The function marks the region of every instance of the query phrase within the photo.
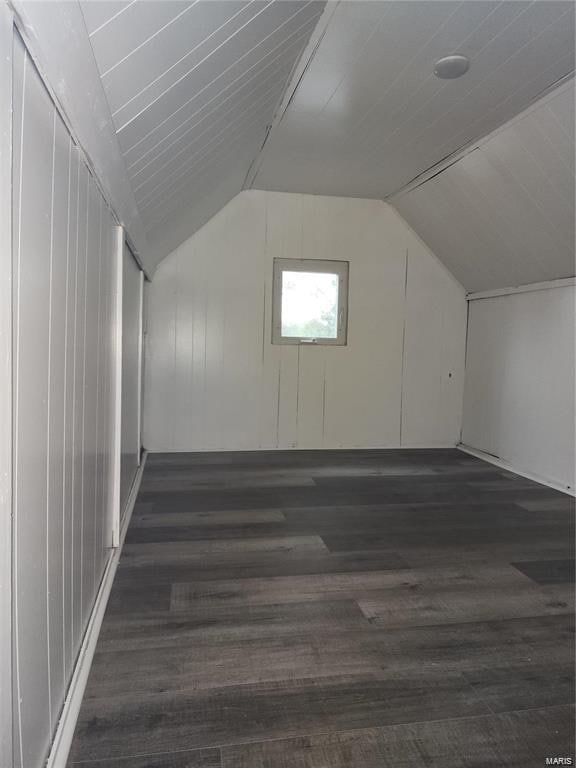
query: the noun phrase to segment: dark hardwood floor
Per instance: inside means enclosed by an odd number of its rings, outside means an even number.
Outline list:
[[[574,757],[574,501],[567,496],[454,450],[361,450],[150,455],[106,613],[70,757],[70,765],[97,768],[541,768],[549,757]]]

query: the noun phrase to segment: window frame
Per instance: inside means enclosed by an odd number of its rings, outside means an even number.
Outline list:
[[[272,329],[272,344],[289,345],[334,346],[346,346],[348,333],[349,273],[349,262],[342,260],[316,259],[274,258],[273,263]],[[297,272],[315,272],[325,274],[336,274],[338,277],[337,338],[316,337],[282,336],[282,277],[284,271]]]

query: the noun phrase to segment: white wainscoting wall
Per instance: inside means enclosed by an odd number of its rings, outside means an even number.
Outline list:
[[[406,446],[453,446],[459,437],[463,380],[466,315],[465,291],[392,208],[381,201],[267,192],[250,190],[239,194],[213,219],[162,262],[148,287],[147,308],[144,444],[149,450],[159,451]],[[271,340],[272,267],[274,257],[348,260],[350,264],[348,345],[343,347],[272,345]]]
[[[576,289],[572,285],[481,299],[470,301],[462,442],[466,445],[493,455],[517,470],[565,488],[575,488],[575,459],[574,436],[575,414],[575,309]]]
[[[82,157],[49,96],[20,38],[15,34],[13,103],[14,425],[13,505],[14,711],[14,765],[18,768],[39,768],[44,765],[100,583],[110,552],[111,536],[110,498],[112,439],[113,296],[118,227]]]

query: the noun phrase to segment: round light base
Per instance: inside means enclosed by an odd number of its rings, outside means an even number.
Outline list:
[[[465,56],[458,54],[455,54],[444,57],[437,61],[434,67],[434,74],[441,79],[455,79],[465,74],[468,70],[470,66],[470,60]]]

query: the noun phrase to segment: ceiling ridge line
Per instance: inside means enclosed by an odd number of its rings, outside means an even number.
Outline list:
[[[520,115],[524,110],[528,110],[533,104],[537,104],[547,94],[557,89],[560,89],[563,83],[574,76],[574,70],[573,68],[559,77],[551,83],[543,87],[534,95],[530,97],[525,108],[516,114]],[[500,100],[486,115],[491,116],[497,110],[503,108],[510,102],[511,96],[505,98]],[[476,120],[472,123],[469,123],[467,127],[475,127],[480,120]],[[555,60],[553,66],[546,69],[554,69],[558,61],[563,59]],[[440,146],[442,150],[447,142]],[[513,120],[516,115],[513,115],[509,120]],[[531,78],[528,84],[530,84],[534,78]],[[498,127],[492,130],[496,132]],[[461,134],[466,129],[460,131]],[[478,140],[479,142],[482,138],[482,136]]]
[[[537,108],[544,105],[556,95],[566,89],[574,78],[575,73],[571,72],[544,89],[525,109],[495,129],[479,138],[467,143],[438,161],[397,190],[381,199],[385,202],[392,202],[424,184],[474,151],[480,148],[498,134],[521,121]]]
[[[302,53],[294,67],[281,97],[262,145],[247,171],[242,189],[250,189],[254,183],[261,166],[264,154],[270,138],[282,120],[295,95],[299,85],[315,57],[327,31],[330,22],[341,0],[327,0],[324,9],[317,22],[315,28],[312,32],[308,44]]]

